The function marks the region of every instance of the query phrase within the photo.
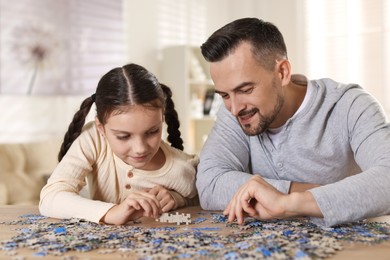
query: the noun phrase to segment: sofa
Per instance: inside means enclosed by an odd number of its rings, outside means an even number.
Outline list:
[[[57,156],[65,133],[75,113],[86,96],[80,95],[1,95],[0,97],[0,135],[0,205],[9,204],[37,204],[39,201],[39,194],[48,177],[55,167],[57,163]],[[90,115],[87,116],[86,122],[94,120],[96,107],[92,106]]]
[[[39,202],[39,197],[40,191],[45,184],[48,178],[58,162],[57,157],[62,141],[60,138],[36,142],[20,143],[0,143],[0,205],[11,205],[15,204],[24,205],[37,205]]]

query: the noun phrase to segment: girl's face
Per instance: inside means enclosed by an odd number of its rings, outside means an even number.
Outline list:
[[[127,111],[116,114],[115,112],[111,114],[104,126],[96,119],[96,122],[100,133],[105,136],[114,154],[128,164],[139,169],[147,169],[149,163],[153,160],[159,149],[162,135],[163,117],[162,109],[142,106],[140,105],[132,105]]]

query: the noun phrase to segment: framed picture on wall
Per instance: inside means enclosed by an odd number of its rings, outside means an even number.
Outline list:
[[[0,0],[0,94],[11,95],[19,94],[24,95],[70,95],[89,94],[95,91],[97,83],[101,76],[111,68],[123,65],[125,53],[123,6],[123,1],[107,1],[94,0],[88,1],[66,0],[58,0],[54,1],[40,0],[29,1],[25,0],[12,1]]]

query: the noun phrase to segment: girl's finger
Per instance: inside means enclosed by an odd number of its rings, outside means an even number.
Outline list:
[[[171,210],[172,209],[173,209],[175,202],[172,200],[169,201],[162,207],[162,211],[165,212],[167,212]]]

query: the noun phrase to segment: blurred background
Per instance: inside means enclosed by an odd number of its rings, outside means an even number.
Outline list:
[[[186,0],[15,0],[0,0],[0,143],[28,142],[60,138],[64,133],[72,117],[83,99],[94,93],[98,81],[102,75],[112,68],[131,62],[137,63],[147,68],[173,89],[175,102],[182,122],[182,131],[187,152],[199,152],[213,123],[215,112],[221,102],[217,97],[205,99],[207,91],[212,88],[207,66],[199,52],[199,47],[212,32],[234,19],[246,17],[256,17],[272,22],[282,31],[286,42],[293,73],[301,73],[313,78],[329,77],[339,81],[358,83],[375,96],[382,104],[386,111],[390,113],[390,0]]]

